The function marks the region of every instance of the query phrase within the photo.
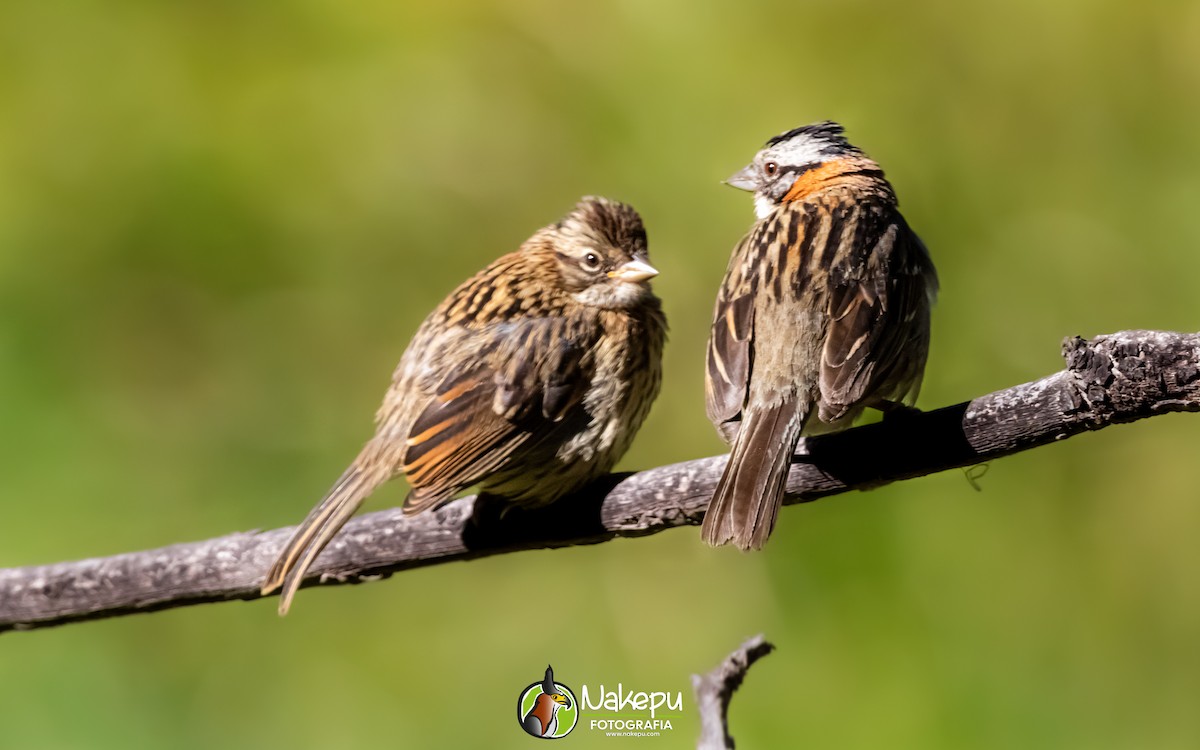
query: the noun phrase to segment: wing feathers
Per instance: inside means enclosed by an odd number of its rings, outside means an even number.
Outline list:
[[[752,354],[751,339],[753,331],[754,299],[752,294],[744,293],[727,302],[720,301],[709,339],[706,378],[706,398],[707,412],[711,421],[720,424],[737,418],[743,408],[752,368]]]
[[[919,377],[927,347],[929,296],[925,290],[937,283],[923,246],[896,211],[884,212],[861,206],[851,241],[842,240],[839,257],[830,272],[829,325],[822,351],[820,378],[822,421],[834,421],[871,396],[884,399],[899,398],[912,391],[910,380]]]
[[[538,423],[560,421],[581,402],[590,380],[588,352],[592,343],[583,333],[584,328],[567,319],[539,318],[504,322],[503,340],[496,346],[477,346],[485,353],[476,371],[436,387],[434,396],[412,424],[401,465],[413,489],[404,506],[410,514],[446,501],[489,475],[534,435],[545,431]],[[483,330],[480,335],[492,341],[499,334]]]

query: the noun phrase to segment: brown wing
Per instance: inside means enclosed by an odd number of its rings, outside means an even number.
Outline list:
[[[927,344],[930,297],[936,289],[936,277],[924,246],[895,210],[866,203],[843,210],[842,237],[829,239],[839,249],[831,267],[828,305],[829,325],[823,350],[820,383],[822,398],[820,419],[827,422],[836,420],[865,399],[902,397],[916,385],[912,380],[921,377]]]
[[[410,427],[401,465],[413,489],[405,505],[406,512],[416,512],[445,501],[491,474],[531,439],[537,440],[554,423],[560,421],[581,401],[590,378],[586,353],[591,347],[581,328],[564,319],[539,318],[500,322],[480,330],[479,335],[464,342],[465,349],[475,355],[464,359],[479,363],[476,368],[447,376]]]
[[[709,419],[718,426],[739,417],[744,403],[751,370],[754,301],[752,293],[746,292],[728,300],[719,297],[708,344],[706,376],[706,406]]]

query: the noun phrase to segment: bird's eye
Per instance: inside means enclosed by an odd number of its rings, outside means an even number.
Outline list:
[[[765,173],[769,176],[773,176],[777,173],[778,169],[777,163],[772,161],[765,163],[764,168]]]
[[[583,256],[581,265],[585,270],[592,271],[599,270],[601,263],[601,259],[595,252],[588,252]]]

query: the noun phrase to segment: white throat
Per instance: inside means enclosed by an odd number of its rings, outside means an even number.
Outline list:
[[[573,295],[580,303],[588,306],[606,309],[630,309],[644,302],[651,296],[649,286],[644,283],[634,283],[614,281],[608,281],[592,285]]]
[[[768,197],[757,191],[754,196],[754,202],[755,212],[758,220],[762,220],[771,214],[777,207],[775,203]]]

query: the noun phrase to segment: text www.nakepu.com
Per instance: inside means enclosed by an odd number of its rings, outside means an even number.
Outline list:
[[[604,736],[611,737],[654,737],[661,736],[659,732],[637,732],[628,731],[624,732],[606,732]]]

